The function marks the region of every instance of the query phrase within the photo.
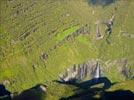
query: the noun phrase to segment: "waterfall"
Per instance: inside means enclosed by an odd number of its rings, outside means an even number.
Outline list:
[[[101,72],[100,65],[97,63],[95,71],[94,78],[100,78],[101,74]]]
[[[96,79],[101,77],[100,74],[101,70],[100,69],[100,64],[96,61],[88,61],[88,62],[81,64],[75,64],[66,70],[64,74],[63,72],[63,74],[59,76],[59,80],[62,82],[69,82],[73,80],[73,81],[76,80],[81,80],[87,77],[88,79],[90,76],[88,77],[88,76],[89,75],[94,76],[93,77],[93,78],[97,78]]]

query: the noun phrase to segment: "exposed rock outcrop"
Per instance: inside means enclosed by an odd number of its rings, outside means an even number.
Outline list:
[[[113,24],[115,19],[115,15],[113,14],[110,19],[107,20],[103,20],[101,21],[101,20],[99,20],[95,23],[96,24],[96,38],[99,39],[103,38],[105,36],[105,34],[107,34],[106,41],[109,45],[111,42],[110,42],[109,37],[110,37],[110,35],[112,34],[112,30],[113,30]],[[104,32],[101,31],[101,25],[105,25],[106,26],[106,29],[104,29]],[[102,34],[103,33],[103,34]]]
[[[43,60],[47,60],[48,58],[48,54],[46,53],[42,53],[41,56],[42,61]]]
[[[129,79],[133,77],[134,72],[134,68],[133,70],[132,68],[128,66],[128,59],[124,58],[122,59],[117,62],[120,69],[119,68],[119,72],[126,78],[124,79]]]
[[[102,38],[103,38],[102,34],[100,30],[100,21],[99,20],[95,23],[96,25],[96,37],[97,39]]]
[[[129,66],[128,65],[128,60],[126,59],[118,59],[120,60],[113,61],[108,64],[106,64],[102,61],[95,60],[91,60],[81,64],[75,64],[69,67],[64,73],[59,75],[59,79],[58,80],[63,83],[68,83],[72,82],[79,81],[86,79],[90,79],[91,78],[95,79],[106,76],[107,74],[111,73],[110,71],[116,68],[116,72],[115,73],[124,77],[123,80],[126,79],[132,79],[134,75],[134,69]]]
[[[100,71],[101,73],[100,64],[96,61],[88,61],[88,62],[81,64],[75,64],[68,69],[67,69],[65,73],[61,75],[59,75],[59,78],[61,82],[69,82],[74,81],[81,80],[87,77],[99,78],[101,75]]]

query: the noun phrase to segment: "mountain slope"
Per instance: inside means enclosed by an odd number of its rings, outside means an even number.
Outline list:
[[[134,75],[134,55],[134,45],[133,47],[134,39],[133,27],[134,25],[134,14],[133,10],[134,6],[134,1],[115,1],[115,2],[105,6],[99,5],[93,5],[86,0],[22,0],[1,0],[0,3],[0,67],[0,83],[4,84],[11,92],[22,91],[28,88],[30,88],[37,84],[42,83],[47,85],[51,88],[50,91],[52,91],[59,86],[60,89],[56,91],[65,91],[58,94],[66,93],[66,87],[62,86],[57,85],[51,81],[58,79],[60,74],[64,72],[68,67],[74,64],[81,64],[90,60],[98,60],[103,66],[107,71],[104,72],[104,75],[108,77],[111,81],[115,82],[119,82],[123,81],[127,79],[131,79]],[[112,34],[108,38],[108,34],[105,34],[105,30],[107,27],[103,24],[100,25],[101,34],[105,36],[101,39],[96,39],[96,21],[106,21],[110,19],[112,15],[115,15],[115,19],[112,30]],[[124,65],[127,70],[131,70],[127,74],[127,78],[120,72],[124,69]],[[124,64],[126,60],[127,64]]]

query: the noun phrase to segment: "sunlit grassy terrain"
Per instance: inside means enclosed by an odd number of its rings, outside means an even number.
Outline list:
[[[124,58],[128,60],[128,68],[131,68],[131,76],[134,76],[134,37],[134,28],[133,30],[134,22],[134,1],[120,0],[105,6],[97,5],[93,5],[87,2],[87,0],[0,0],[0,83],[4,82],[7,89],[12,92],[19,92],[32,87],[37,84],[42,83],[48,85],[48,90],[46,100],[58,100],[62,96],[67,96],[72,94],[75,87],[69,87],[64,85],[60,85],[51,81],[58,79],[58,76],[70,66],[74,64],[80,64],[87,61],[91,59],[99,59],[105,66],[104,66],[107,70],[104,76],[108,77],[112,82],[121,82],[123,83],[113,85],[112,89],[128,89],[134,91],[133,80],[129,81],[124,76],[119,73],[119,66],[114,63],[116,61]],[[107,35],[104,36],[104,38],[97,40],[96,37],[96,26],[95,24],[97,20],[107,20],[111,18],[112,14],[115,14],[115,21],[113,27],[113,31],[109,39],[111,43],[109,45],[106,41]],[[81,34],[66,41],[62,41],[68,36],[75,32],[86,24],[90,26],[90,32],[87,34]],[[101,29],[103,34],[106,27],[103,24]],[[49,56],[45,59],[41,56],[45,54]],[[123,84],[131,84],[131,87],[128,85]],[[61,42],[58,46],[57,44]],[[127,81],[126,83],[123,81]]]

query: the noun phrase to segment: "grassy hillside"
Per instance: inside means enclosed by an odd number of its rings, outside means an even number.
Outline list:
[[[99,5],[93,5],[86,0],[0,0],[0,83],[4,83],[7,89],[11,91],[11,92],[22,91],[40,83],[46,84],[49,88],[48,93],[50,93],[47,100],[56,100],[59,98],[58,95],[66,95],[70,91],[68,95],[72,93],[70,87],[62,86],[58,86],[60,85],[52,82],[52,81],[58,78],[59,74],[64,71],[70,66],[74,64],[79,64],[87,61],[93,59],[99,59],[108,69],[105,75],[113,82],[120,82],[125,80],[124,76],[122,76],[119,72],[120,65],[114,63],[126,58],[128,62],[127,67],[131,69],[131,76],[134,76],[134,45],[134,35],[133,31],[134,21],[134,1],[120,0],[105,6]],[[106,40],[107,36],[104,32],[106,27],[103,24],[101,27],[102,34],[105,34],[103,39],[96,39],[96,26],[95,24],[97,20],[109,20],[114,13],[115,19],[111,36],[109,37],[110,45]],[[65,40],[65,38],[75,32],[79,29],[84,26],[89,25],[89,32],[86,34],[80,34],[75,37],[72,36],[70,40]],[[59,94],[53,94],[55,90]]]

